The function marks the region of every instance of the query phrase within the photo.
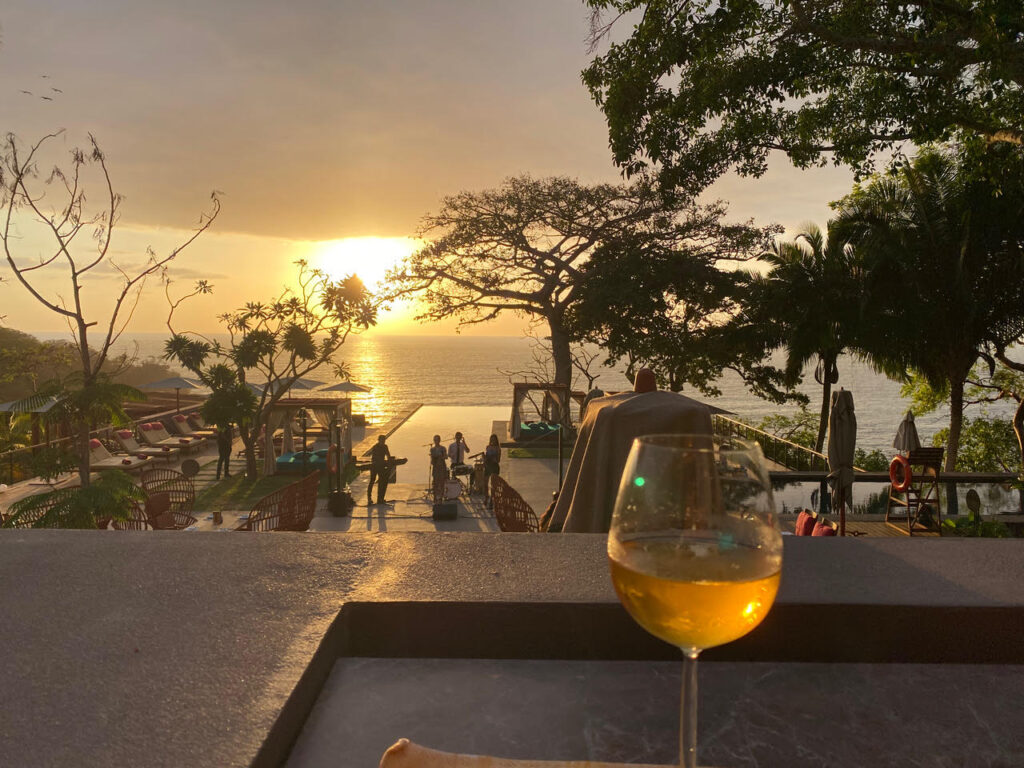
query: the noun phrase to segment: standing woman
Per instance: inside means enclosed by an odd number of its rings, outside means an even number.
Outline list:
[[[447,470],[445,462],[447,454],[446,449],[441,444],[441,435],[433,435],[433,444],[429,450],[432,482],[433,502],[438,504],[444,501],[445,491],[445,485],[447,478]]]
[[[495,433],[490,436],[489,442],[484,452],[484,481],[485,503],[489,509],[492,505],[492,500],[490,496],[490,477],[493,475],[500,475],[501,450],[498,438]]]

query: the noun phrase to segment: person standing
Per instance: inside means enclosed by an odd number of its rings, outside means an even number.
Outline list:
[[[501,450],[499,440],[496,434],[492,434],[483,455],[484,471],[484,488],[485,504],[489,509],[492,505],[492,500],[490,496],[490,477],[493,475],[500,475],[500,470]]]
[[[373,487],[376,480],[377,483],[377,505],[385,504],[386,490],[391,468],[391,454],[386,442],[386,435],[379,435],[377,443],[370,449],[370,473],[367,491],[367,506],[371,506]]]
[[[431,469],[433,500],[435,504],[443,503],[445,495],[445,483],[447,478],[446,457],[446,450],[441,444],[441,435],[433,435],[433,444],[429,450]]]
[[[230,477],[230,463],[233,441],[233,427],[229,424],[225,426],[220,426],[217,433],[218,461],[216,473],[216,479],[220,480],[222,469],[225,478]]]
[[[451,474],[453,478],[458,474],[468,474],[468,468],[465,464],[465,459],[468,455],[470,450],[463,437],[462,432],[456,432],[454,441],[448,447],[448,457],[451,463]]]

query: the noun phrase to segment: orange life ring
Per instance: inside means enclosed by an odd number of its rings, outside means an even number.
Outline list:
[[[912,474],[909,462],[907,458],[901,455],[897,455],[892,460],[889,467],[889,475],[893,491],[904,492],[912,485]]]
[[[338,445],[331,443],[329,446],[327,454],[327,463],[328,471],[333,470],[336,466],[338,454]]]

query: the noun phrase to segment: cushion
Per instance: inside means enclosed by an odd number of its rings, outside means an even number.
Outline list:
[[[178,414],[174,416],[173,415],[173,419],[178,422],[183,422],[187,419],[184,415]]]
[[[140,425],[140,427],[143,431],[147,431],[147,432],[152,430],[152,425],[148,423],[144,423]]]
[[[90,448],[93,449],[102,447],[102,444],[100,440],[93,438],[89,441]]]
[[[836,530],[832,525],[819,520],[814,526],[811,536],[836,536],[837,534]]]
[[[811,535],[816,523],[816,514],[806,509],[800,512],[797,518],[795,526],[795,534],[799,536],[804,536]]]
[[[121,463],[125,465],[130,465],[133,463],[132,459],[128,458],[124,458],[126,459],[122,459]]]
[[[129,439],[133,436],[131,430],[120,430],[116,432],[117,436],[123,439]]]

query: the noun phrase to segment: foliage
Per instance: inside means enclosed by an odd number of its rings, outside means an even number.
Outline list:
[[[805,406],[801,406],[794,415],[773,414],[762,419],[757,426],[758,429],[795,444],[813,449],[817,431],[817,415],[809,411]]]
[[[133,502],[145,502],[145,492],[137,486],[129,475],[118,470],[107,470],[88,486],[62,489],[26,497],[15,502],[10,506],[9,515],[3,527],[15,527],[19,521],[38,518],[31,527],[39,528],[49,527],[95,529],[99,518],[111,518],[122,521],[131,515]]]
[[[765,346],[770,350],[782,348],[786,350],[785,382],[794,387],[800,380],[806,363],[817,357],[816,381],[823,387],[816,439],[810,447],[821,453],[827,429],[831,388],[838,380],[837,360],[846,349],[855,343],[859,322],[862,285],[859,263],[855,251],[830,232],[827,236],[815,225],[809,223],[793,242],[775,241],[761,259],[771,268],[767,275],[752,271],[744,276],[747,293],[733,324],[746,327],[770,329],[773,333],[766,338]]]
[[[455,319],[462,324],[486,322],[507,311],[538,319],[548,325],[557,384],[571,383],[570,314],[576,309],[585,286],[590,287],[595,267],[624,254],[619,277],[625,275],[643,253],[726,249],[753,229],[744,225],[729,228],[719,222],[724,210],[720,204],[702,206],[682,198],[666,199],[651,182],[642,179],[628,185],[586,185],[566,177],[539,179],[524,176],[508,179],[497,189],[463,193],[445,198],[438,213],[425,217],[420,235],[430,241],[390,275],[398,293],[420,293],[425,305],[421,318],[433,320]],[[589,326],[575,333],[578,340],[591,330]]]
[[[1008,472],[1016,474],[1020,472],[1020,454],[1016,436],[1010,421],[1003,419],[982,416],[974,419],[964,418],[955,470],[963,472]],[[937,431],[932,440],[932,445],[939,446],[946,444],[948,440],[948,427]]]
[[[77,466],[77,457],[70,453],[62,446],[45,446],[36,450],[31,459],[32,473],[45,481],[52,481],[57,479],[60,475],[74,470]]]
[[[867,451],[862,448],[855,449],[854,466],[863,470],[876,472],[883,471],[887,471],[890,462],[890,458],[884,451],[877,449]]]
[[[932,386],[926,378],[918,373],[911,371],[906,381],[901,385],[900,396],[911,401],[910,410],[916,417],[933,412],[944,405],[950,396],[948,382],[941,382],[939,386]]]
[[[1006,145],[990,147],[982,156],[963,149],[927,150],[888,177],[875,178],[839,202],[835,230],[862,253],[866,288],[857,348],[879,368],[898,379],[915,370],[935,389],[949,388],[951,413],[946,470],[954,467],[962,417],[964,384],[977,360],[992,348],[1003,349],[1024,335],[1024,151]]]
[[[802,395],[781,391],[782,373],[763,362],[767,326],[748,326],[738,330],[729,324],[729,317],[736,313],[742,287],[741,273],[724,268],[757,256],[767,245],[775,228],[756,228],[749,223],[732,225],[721,222],[726,208],[718,202],[690,215],[690,233],[684,240],[666,245],[646,242],[643,238],[622,237],[595,250],[569,315],[572,334],[600,344],[608,351],[610,365],[625,359],[630,377],[641,366],[653,369],[662,387],[677,392],[687,384],[712,397],[721,393],[715,382],[725,368],[736,372],[756,394],[779,403],[787,399],[804,400]]]
[[[947,518],[942,523],[940,531],[943,536],[995,538],[1008,538],[1012,535],[1010,529],[1004,523],[997,521],[975,521],[967,517]]]
[[[826,163],[825,154],[863,174],[871,170],[875,157],[908,142],[921,145],[962,135],[1020,143],[1024,130],[1024,41],[1021,9],[1018,0],[973,0],[969,2],[883,2],[879,0],[746,0],[742,2],[671,0],[587,0],[593,11],[591,45],[596,49],[621,15],[637,21],[626,39],[611,44],[582,74],[585,83],[607,119],[614,158],[630,175],[657,163],[666,186],[696,193],[733,168],[743,175],[761,176],[771,151],[782,150],[798,168]]]
[[[333,359],[350,334],[366,329],[376,323],[377,301],[355,274],[336,282],[321,270],[309,268],[307,262],[299,260],[295,288],[287,288],[274,300],[268,303],[253,301],[236,310],[218,316],[230,337],[227,345],[192,334],[175,332],[173,325],[174,312],[182,303],[196,296],[210,294],[213,288],[207,281],[199,281],[192,291],[176,299],[171,297],[171,281],[165,278],[165,289],[171,309],[167,324],[173,335],[165,342],[165,359],[174,359],[198,377],[213,392],[201,411],[207,421],[222,427],[237,424],[246,451],[247,474],[251,480],[256,478],[255,444],[260,426],[265,425],[271,409],[295,381],[326,365],[334,365],[336,374],[345,376],[345,369]],[[254,373],[260,375],[258,395],[247,386],[248,376]]]

